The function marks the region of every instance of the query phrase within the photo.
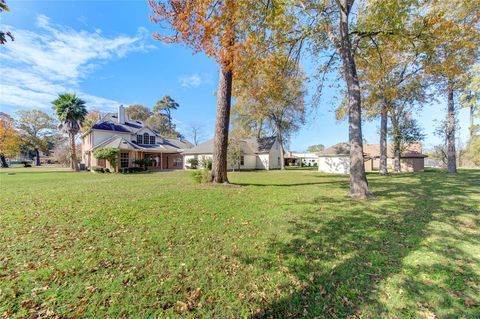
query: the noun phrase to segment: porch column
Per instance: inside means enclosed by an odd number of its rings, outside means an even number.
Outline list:
[[[163,170],[163,153],[160,153],[160,170]]]

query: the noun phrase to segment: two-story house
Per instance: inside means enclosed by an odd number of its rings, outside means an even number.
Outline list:
[[[88,131],[81,136],[82,142],[82,160],[89,169],[95,166],[105,167],[112,169],[106,160],[99,160],[94,157],[93,151],[98,148],[115,148],[119,149],[120,155],[118,166],[120,168],[137,166],[134,161],[140,159],[151,159],[151,169],[183,169],[183,158],[181,152],[194,146],[188,141],[181,139],[168,138],[164,137],[141,121],[136,120],[132,120],[126,115],[124,106],[118,106],[118,113],[109,113],[104,116]]]

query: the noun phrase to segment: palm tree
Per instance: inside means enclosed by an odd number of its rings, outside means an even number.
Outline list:
[[[169,122],[169,129],[172,130],[171,115],[171,110],[175,110],[178,109],[179,105],[174,99],[167,95],[168,96],[164,96],[161,100],[157,101],[156,105],[153,108],[153,112],[158,113],[161,111],[165,111],[167,117]]]
[[[76,155],[75,139],[88,112],[85,106],[85,102],[74,94],[59,94],[58,98],[52,102],[54,110],[60,120],[59,128],[69,135],[71,159],[71,168],[76,171],[79,171],[78,163]]]

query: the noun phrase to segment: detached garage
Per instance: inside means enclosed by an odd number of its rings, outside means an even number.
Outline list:
[[[319,164],[318,168],[319,172],[338,174],[350,174],[350,147],[348,143],[339,143],[332,146],[323,151],[318,154],[319,158]],[[365,171],[371,171],[373,163],[371,157],[364,157]]]

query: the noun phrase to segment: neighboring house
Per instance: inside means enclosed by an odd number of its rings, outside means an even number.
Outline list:
[[[301,166],[302,164],[306,166],[315,166],[319,164],[319,158],[317,153],[310,152],[306,152],[302,153],[287,151],[284,156],[286,166]]]
[[[242,156],[241,154],[239,169],[251,170],[260,169],[281,169],[281,148],[276,137],[267,137],[265,138],[247,138],[239,140]],[[201,163],[202,159],[212,159],[213,153],[213,139],[212,139],[187,150],[183,151],[185,168],[189,168],[189,163],[187,162],[191,159],[197,159]],[[232,164],[227,167],[233,169]]]
[[[419,172],[424,171],[426,155],[422,153],[422,142],[415,142],[405,146],[400,158],[401,171],[406,172]],[[363,146],[364,154],[370,156],[373,160],[373,169],[379,169],[380,161],[380,144],[366,144]],[[387,168],[392,170],[394,165],[394,150],[392,144],[387,144]]]
[[[320,172],[340,174],[349,174],[350,170],[350,145],[347,143],[338,143],[328,148],[323,151],[318,153],[319,159],[318,169]],[[372,164],[372,159],[366,155],[364,158],[365,171],[370,171],[373,169]]]
[[[132,167],[137,166],[134,161],[140,159],[151,159],[151,169],[183,169],[183,157],[180,153],[194,145],[185,140],[162,137],[158,132],[145,125],[142,121],[132,120],[126,115],[124,106],[118,106],[118,113],[109,113],[102,117],[91,129],[81,136],[82,142],[82,160],[89,169],[95,166],[113,168],[104,160],[99,160],[94,157],[93,151],[98,148],[116,148],[120,150],[118,168]]]
[[[328,173],[349,174],[350,166],[350,147],[348,143],[339,143],[319,153],[319,171]],[[427,156],[421,153],[421,143],[413,143],[406,147],[404,152],[401,155],[401,171],[406,172],[418,172],[424,170],[424,159]],[[379,144],[365,144],[363,149],[364,151],[364,161],[365,171],[368,172],[379,168],[380,158],[380,148]],[[388,145],[388,151],[387,166],[389,169],[393,169],[394,158],[393,155],[393,149],[391,145]]]

